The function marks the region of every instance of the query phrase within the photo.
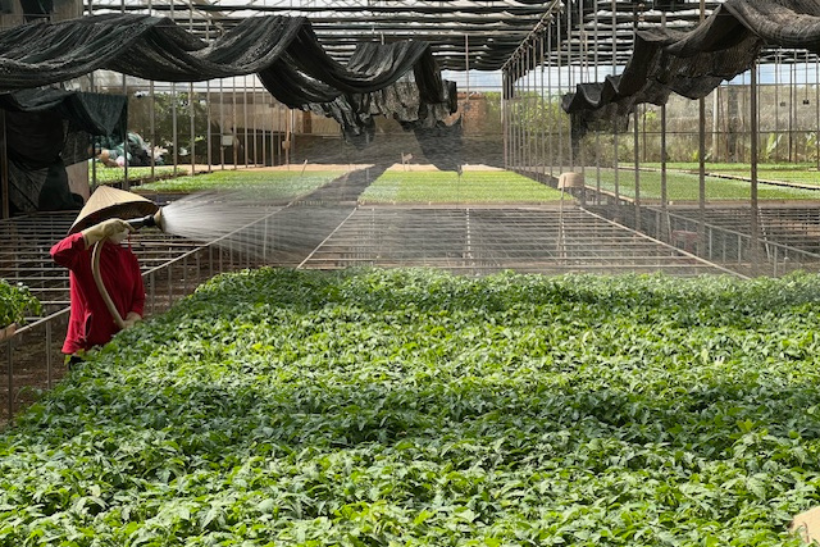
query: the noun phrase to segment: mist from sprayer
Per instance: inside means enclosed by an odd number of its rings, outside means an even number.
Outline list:
[[[274,199],[266,186],[249,186],[243,189],[198,192],[162,206],[158,219],[160,229],[168,234],[252,255],[269,263],[296,265],[325,240],[356,208],[361,194],[390,167],[410,173],[413,164],[426,163],[415,136],[411,132],[396,134],[378,134],[373,142],[361,150],[343,142],[312,151],[310,162],[312,166],[323,165],[347,168],[347,173],[306,195]],[[459,158],[461,145],[442,138],[437,149],[439,153]],[[289,170],[295,177],[311,175],[304,164],[290,164]]]
[[[348,173],[306,195],[288,200],[269,198],[264,187],[225,191],[208,191],[195,193],[164,205],[150,222],[139,218],[135,227],[148,226],[154,221],[157,227],[167,234],[249,255],[268,262],[286,265],[298,264],[356,209],[358,195],[387,168],[367,166]]]

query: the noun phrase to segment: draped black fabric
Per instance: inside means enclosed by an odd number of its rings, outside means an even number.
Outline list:
[[[366,71],[360,66],[353,70],[334,60],[323,50],[307,18],[272,16],[248,18],[208,44],[167,18],[130,14],[105,14],[49,24],[26,24],[0,32],[0,93],[49,85],[78,77],[98,69],[108,69],[150,80],[174,82],[191,82],[258,73],[263,83],[276,98],[287,105],[333,100],[343,93],[369,93],[391,85],[410,71],[415,71],[420,91],[427,98],[441,98],[440,78],[425,71],[437,71],[429,45],[422,42],[400,42],[379,51],[379,56],[369,60]]]
[[[420,56],[411,78],[410,74],[389,86],[369,93],[345,93],[332,100],[307,101],[304,105],[292,105],[335,120],[340,124],[345,141],[362,150],[374,142],[375,134],[374,116],[383,116],[395,119],[407,130],[439,128],[436,132],[440,140],[447,132],[440,129],[446,126],[444,120],[457,110],[457,91],[455,82],[442,80],[434,59],[429,55]],[[388,66],[405,56],[406,43],[386,44],[367,43],[358,45],[348,64],[349,69],[366,73],[382,71]],[[429,160],[442,170],[451,170],[454,163],[449,157],[438,165],[435,160],[440,157],[434,153]],[[460,149],[460,141],[447,146]],[[288,85],[277,81],[277,85]]]
[[[21,212],[75,209],[82,206],[82,201],[70,193],[65,166],[84,161],[93,156],[91,135],[110,135],[120,139],[124,138],[127,120],[127,102],[125,96],[78,92],[47,88],[20,91],[0,96],[0,109],[5,110],[5,127],[7,135],[9,163],[9,197],[12,210]]]
[[[727,0],[690,33],[658,28],[637,32],[631,59],[620,76],[606,78],[604,82],[578,85],[575,92],[564,96],[561,107],[575,117],[579,128],[589,128],[601,121],[617,122],[617,118],[628,116],[639,103],[664,104],[671,92],[693,99],[705,97],[724,80],[729,80],[750,69],[764,45],[803,48],[820,54],[820,3],[815,0]]]
[[[49,88],[22,90],[7,94],[0,94],[0,109],[15,112],[47,112],[68,123],[66,132],[77,132],[82,131],[91,135],[111,136],[121,139],[125,138],[127,119],[127,100],[126,96],[71,91]]]
[[[463,150],[462,141],[463,127],[460,118],[457,122],[449,126],[440,121],[431,127],[419,126],[413,129],[418,142],[426,158],[440,170],[462,172],[463,158]]]
[[[344,134],[359,145],[371,141],[374,115],[392,116],[407,125],[422,121],[426,127],[433,127],[455,110],[455,89],[449,90],[444,83],[429,44],[422,42],[404,41],[387,44],[365,43],[359,45],[346,66],[338,62],[325,52],[307,19],[272,16],[247,18],[211,43],[204,42],[167,18],[128,14],[106,14],[49,24],[27,24],[0,32],[0,94],[48,85],[78,77],[98,69],[107,69],[146,79],[173,82],[192,82],[255,73],[268,91],[278,100],[289,107],[310,110],[336,119],[342,126]]]

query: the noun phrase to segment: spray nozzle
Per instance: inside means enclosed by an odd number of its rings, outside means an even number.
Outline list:
[[[140,218],[126,221],[130,226],[136,230],[146,227],[157,227],[162,231],[164,228],[162,222],[161,209],[156,213]]]

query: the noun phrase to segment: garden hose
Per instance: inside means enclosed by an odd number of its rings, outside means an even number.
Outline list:
[[[100,263],[101,249],[106,240],[102,240],[95,243],[92,252],[92,274],[100,294],[104,301],[115,322],[120,329],[125,329],[126,326],[119,312],[113,302],[104,284],[100,274]]]
[[[100,274],[99,266],[102,246],[106,240],[101,240],[94,244],[92,252],[92,274],[98,290],[114,320],[120,329],[126,329],[124,321],[113,302],[104,284]],[[164,226],[160,208],[156,213],[140,218],[127,221],[130,226],[135,230],[145,227],[157,227],[163,230]]]

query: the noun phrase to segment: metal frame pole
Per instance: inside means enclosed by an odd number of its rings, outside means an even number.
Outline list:
[[[567,77],[567,87],[570,92],[573,90],[574,80],[574,70],[572,54],[572,12],[569,2],[566,7],[567,20],[566,33],[566,37],[567,55],[566,59]],[[568,171],[574,171],[575,163],[572,134],[572,120],[568,115],[567,120],[567,147]]]
[[[546,173],[546,109],[545,94],[544,75],[546,63],[545,54],[545,43],[543,27],[539,34],[540,64],[539,101],[540,106],[539,119],[539,140],[540,145],[538,151],[540,166],[539,173],[542,178]]]
[[[213,171],[212,135],[211,104],[210,79],[206,83],[206,123],[207,127],[206,134],[206,145],[207,149],[206,153],[207,161],[207,171],[209,172]],[[206,39],[210,44],[210,19],[206,19]]]
[[[616,205],[620,206],[619,170],[619,140],[618,121],[616,117],[613,127],[613,142],[614,192],[616,201]],[[617,4],[616,0],[611,0],[612,18],[612,43],[617,45]],[[617,70],[617,51],[613,48],[612,66],[614,77]]]
[[[189,82],[189,103],[190,125],[190,146],[191,168],[191,173],[192,175],[196,174],[196,143],[195,114],[195,100],[193,82]],[[193,16],[194,10],[192,0],[188,0],[189,16],[189,25],[192,33],[193,31]]]
[[[8,415],[8,422],[9,424],[13,423],[14,417],[14,395],[13,391],[14,387],[13,376],[14,373],[13,368],[13,351],[12,342],[13,338],[9,338],[6,342],[7,371],[8,377],[7,385],[8,395],[7,407]]]
[[[465,68],[466,88],[465,101],[464,114],[462,117],[462,130],[465,130],[467,113],[469,111],[470,99],[470,54],[469,35],[465,33]]]
[[[556,75],[558,80],[557,84],[558,96],[560,105],[560,101],[562,78],[562,56],[561,51],[562,49],[560,17],[556,27],[557,36],[556,34]],[[558,150],[557,161],[559,165],[559,175],[564,171],[563,158],[563,121],[564,117],[558,118],[557,137],[557,146]]]
[[[556,118],[553,106],[552,73],[552,59],[553,55],[552,44],[552,20],[547,29],[547,47],[549,55],[547,75],[548,111],[548,122],[549,130],[548,147],[549,167],[550,179],[554,178],[555,153],[553,143],[553,139],[555,132]]]
[[[247,86],[247,81],[246,83],[247,76],[243,76],[242,80],[243,104],[243,122],[245,142],[244,153],[245,168],[249,167],[249,146],[248,139],[249,141],[248,122],[248,109]]]
[[[52,388],[52,332],[52,321],[46,321],[45,329],[46,331],[46,345],[45,349],[46,357],[47,379],[47,388],[50,389]]]
[[[531,165],[531,132],[530,121],[531,99],[531,77],[532,73],[530,69],[531,61],[531,52],[529,43],[527,43],[524,52],[524,67],[525,73],[524,88],[524,119],[522,125],[522,130],[524,145],[524,167],[529,173]]]
[[[634,172],[634,199],[633,203],[634,207],[635,222],[634,229],[640,232],[641,228],[640,185],[640,113],[639,105],[635,104],[633,108],[633,150]],[[633,43],[637,42],[638,22],[638,18],[637,5],[633,9]]]
[[[220,113],[220,139],[219,143],[220,149],[220,160],[221,170],[225,170],[226,167],[225,162],[225,145],[224,141],[225,129],[225,118],[224,107],[225,103],[224,94],[224,80],[222,77],[219,81]]]
[[[750,234],[750,250],[751,274],[756,276],[759,263],[759,235],[758,212],[758,137],[759,125],[757,73],[758,65],[756,59],[752,64],[750,75],[751,79],[750,106],[751,153],[750,192],[750,207],[751,211]]]
[[[600,142],[600,130],[595,130],[596,152],[596,194],[595,203],[600,205],[601,199],[601,180],[600,151],[601,147]],[[595,44],[599,44],[598,23],[598,0],[594,0],[593,5],[593,39]],[[594,78],[595,82],[599,81],[598,65],[599,65],[598,47],[594,47]]]
[[[662,227],[660,231],[661,237],[660,239],[664,240],[671,235],[665,232],[665,228],[669,227],[668,204],[667,171],[667,116],[666,101],[660,106],[661,122],[661,202],[662,219],[661,223]],[[666,13],[662,11],[661,18],[661,25],[662,29],[666,29]]]
[[[2,182],[2,218],[6,219],[10,218],[10,198],[9,194],[10,190],[9,179],[9,165],[6,124],[6,119],[5,110],[0,109],[0,178]]]
[[[706,136],[706,121],[705,98],[698,99],[699,119],[698,144],[699,168],[698,172],[699,180],[699,189],[698,208],[699,212],[698,241],[698,255],[704,256],[706,245],[706,198],[705,169],[705,160],[706,148],[705,144]],[[701,25],[705,19],[705,0],[700,0],[700,21]]]

